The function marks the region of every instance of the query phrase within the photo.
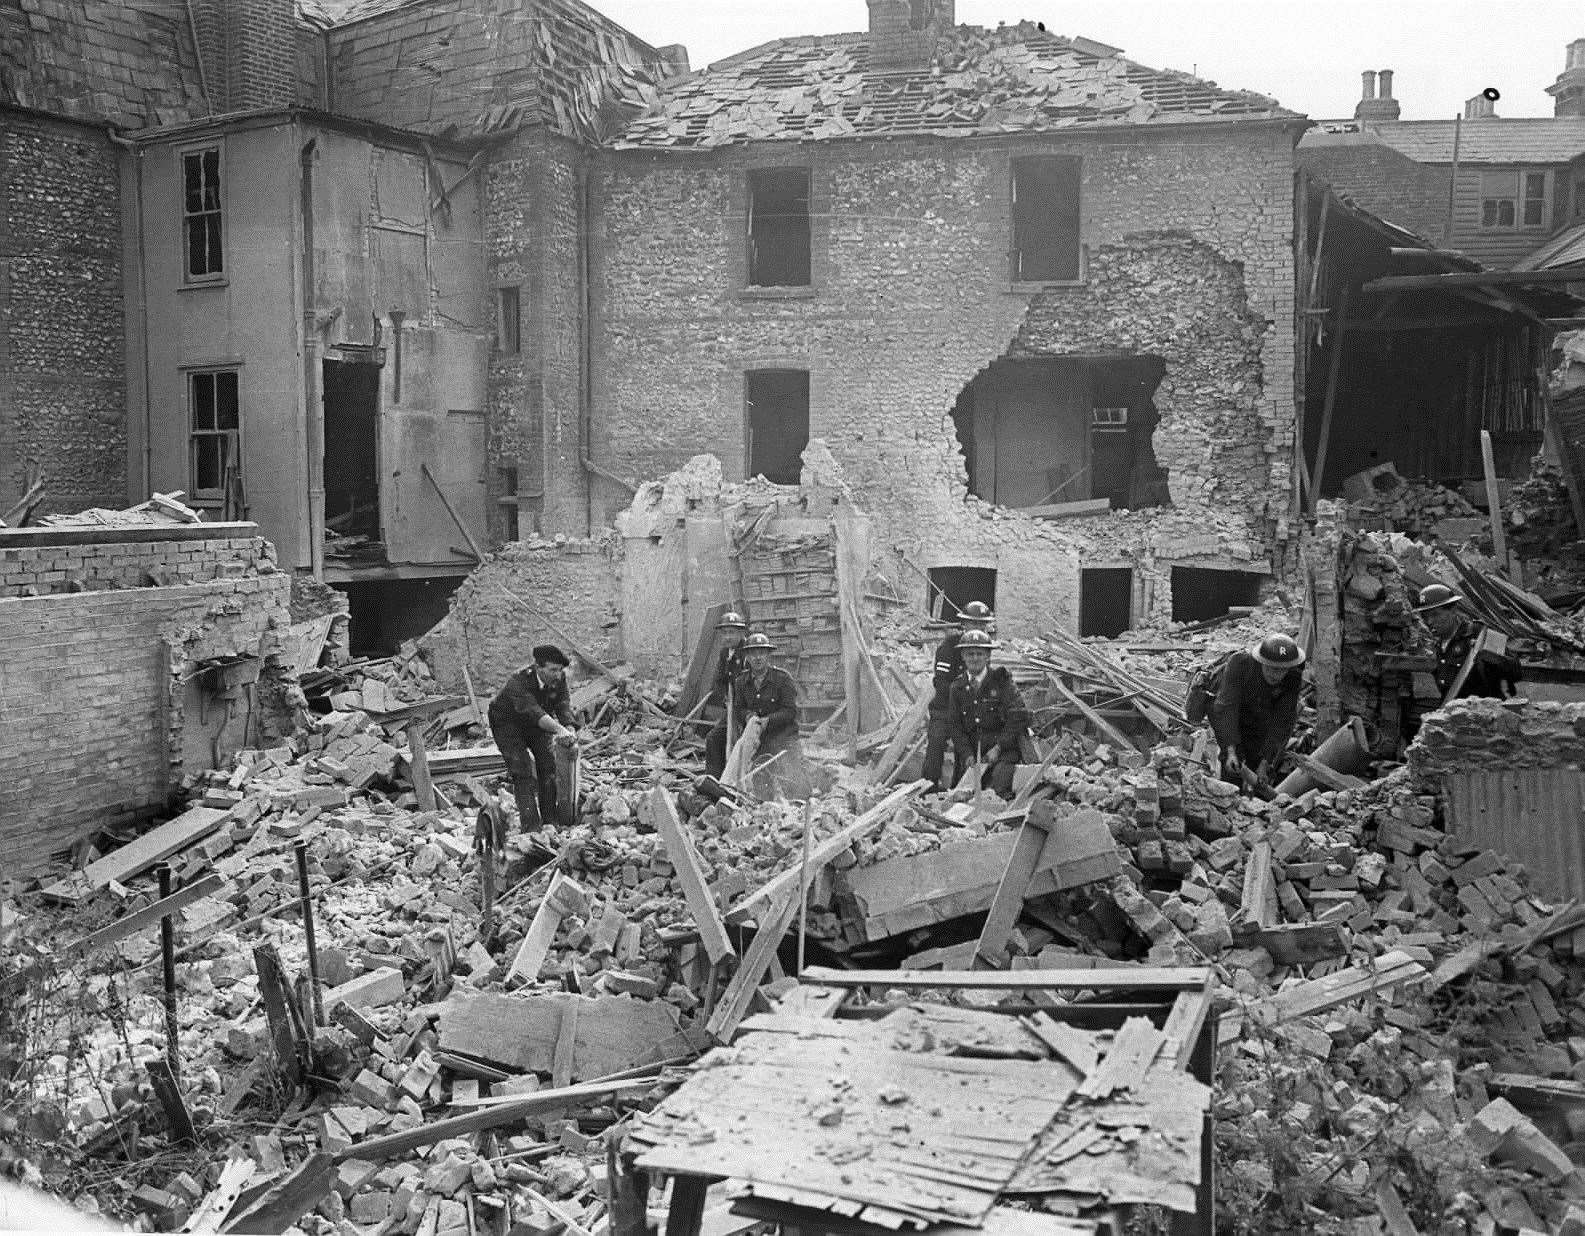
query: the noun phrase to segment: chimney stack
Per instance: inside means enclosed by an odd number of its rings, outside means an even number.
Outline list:
[[[1497,118],[1495,107],[1495,101],[1481,94],[1470,98],[1465,102],[1463,118],[1467,121]]]
[[[296,16],[294,0],[194,0],[193,15],[211,109],[217,113],[292,106],[297,102],[296,49]]]
[[[955,0],[867,0],[869,12],[869,69],[879,71],[925,68],[932,62],[937,38],[947,33],[955,23]]]
[[[1567,46],[1565,68],[1553,85],[1545,89],[1555,97],[1555,117],[1585,117],[1585,37],[1573,41]]]
[[[1401,110],[1398,101],[1392,97],[1393,69],[1376,71],[1363,71],[1362,76],[1362,96],[1355,110],[1355,121],[1366,124],[1399,120]]]

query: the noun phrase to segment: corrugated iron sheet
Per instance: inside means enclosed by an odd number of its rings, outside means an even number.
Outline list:
[[[1585,898],[1585,771],[1570,769],[1535,769],[1498,772],[1459,773],[1448,777],[1445,784],[1449,828],[1461,839],[1482,845],[1523,864],[1529,873],[1532,887],[1539,893],[1560,900],[1570,897]]]

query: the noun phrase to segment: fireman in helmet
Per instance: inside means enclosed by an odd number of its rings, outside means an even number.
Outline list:
[[[1211,711],[1212,726],[1220,746],[1223,779],[1240,785],[1243,769],[1247,768],[1258,777],[1265,777],[1285,748],[1296,726],[1305,653],[1290,636],[1275,633],[1261,640],[1247,650],[1234,653],[1226,663]]]
[[[1028,709],[1007,667],[990,667],[990,653],[999,646],[985,630],[965,630],[958,640],[957,649],[963,660],[964,670],[952,684],[949,696],[949,730],[954,747],[958,781],[970,766],[982,766],[980,785],[1010,799],[1015,770],[1019,760],[1021,739],[1031,719]]]
[[[943,769],[950,728],[950,700],[952,683],[963,673],[964,665],[959,649],[963,636],[970,631],[989,633],[995,619],[989,606],[978,600],[968,602],[958,609],[959,629],[940,643],[935,652],[932,683],[934,692],[928,714],[926,747],[921,775],[938,791],[944,789]]]
[[[1444,695],[1456,684],[1473,645],[1484,635],[1483,629],[1462,613],[1463,597],[1446,585],[1433,583],[1420,590],[1414,612],[1429,630],[1437,642],[1437,665],[1434,674],[1438,687]],[[1513,657],[1483,649],[1476,656],[1455,697],[1483,696],[1502,699],[1514,695],[1521,673],[1520,663]]]

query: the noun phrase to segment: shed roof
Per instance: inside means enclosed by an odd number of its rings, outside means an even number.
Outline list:
[[[1566,228],[1537,248],[1513,264],[1512,269],[1525,271],[1563,268],[1578,264],[1585,264],[1585,223],[1579,223]],[[1583,273],[1581,282],[1585,282]]]
[[[897,71],[871,71],[868,34],[859,33],[791,38],[774,41],[663,84],[659,105],[630,124],[614,144],[620,147],[710,147],[749,141],[799,141],[922,134],[951,136],[1180,123],[1303,118],[1264,95],[1224,89],[1190,74],[1149,68],[1123,58],[1117,49],[1085,39],[1057,36],[1028,21],[994,30],[961,25],[941,36],[932,65]]]

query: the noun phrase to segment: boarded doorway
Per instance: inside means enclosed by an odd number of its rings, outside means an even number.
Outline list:
[[[382,538],[379,502],[378,435],[380,366],[327,360],[323,362],[325,520],[327,529],[341,535],[378,541]]]
[[[1089,568],[1081,570],[1079,632],[1080,636],[1095,636],[1114,638],[1130,628],[1132,621],[1133,570],[1126,568]]]

